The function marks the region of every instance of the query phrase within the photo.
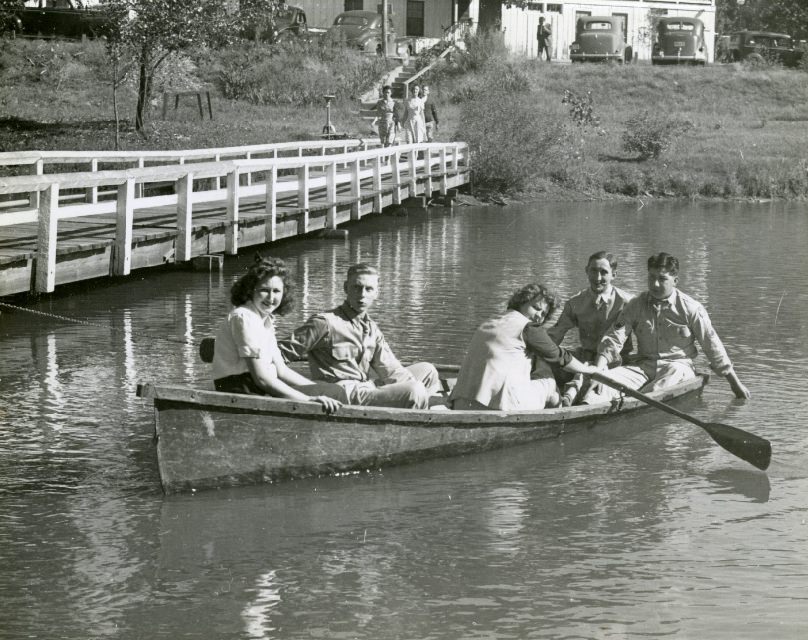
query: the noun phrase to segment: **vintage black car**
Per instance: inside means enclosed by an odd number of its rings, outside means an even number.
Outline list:
[[[371,11],[351,10],[339,14],[326,34],[328,38],[367,53],[382,53],[382,15]],[[386,34],[388,41],[388,53],[395,53],[396,41],[395,29],[391,18],[388,18],[388,23]]]
[[[15,13],[11,26],[14,31],[24,36],[43,37],[63,37],[68,38],[101,37],[110,22],[102,6],[86,7],[81,0],[29,0],[22,9]]]
[[[248,39],[273,43],[278,43],[297,39],[308,40],[310,35],[306,15],[302,8],[285,4],[273,18],[265,20],[254,20],[245,29],[243,35]]]
[[[757,63],[776,62],[788,67],[797,67],[804,54],[803,50],[794,46],[793,39],[789,36],[781,33],[758,31],[740,31],[731,34],[727,45],[729,58],[735,62],[747,61],[753,64]]]
[[[656,25],[654,43],[652,49],[652,64],[658,65],[665,64],[706,64],[708,55],[704,34],[704,24],[698,18],[686,17],[664,17],[659,19]]]
[[[607,61],[623,63],[631,61],[633,55],[632,46],[627,46],[624,22],[620,17],[606,16],[588,16],[577,19],[576,27],[576,38],[570,47],[570,58],[572,62],[598,62]]]

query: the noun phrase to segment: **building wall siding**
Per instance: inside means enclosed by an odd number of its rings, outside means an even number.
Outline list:
[[[653,35],[649,18],[652,9],[667,10],[666,16],[698,17],[705,24],[705,38],[708,49],[708,63],[714,60],[715,18],[715,6],[711,0],[686,2],[641,2],[637,0],[583,0],[578,2],[556,3],[561,5],[561,12],[502,7],[502,27],[507,45],[512,51],[532,57],[537,57],[536,31],[539,17],[544,16],[546,22],[551,24],[553,32],[552,51],[553,59],[569,60],[569,45],[575,40],[575,23],[579,12],[588,12],[592,15],[608,16],[622,14],[627,16],[627,43],[640,60],[650,60]],[[540,7],[546,7],[548,3],[535,3]]]
[[[288,4],[302,8],[306,14],[309,25],[321,28],[329,28],[338,14],[344,11],[344,0],[294,0]],[[437,38],[443,36],[443,28],[450,26],[453,21],[453,0],[424,0],[424,37]],[[406,18],[407,0],[387,0],[396,32],[399,37],[407,35],[406,30]],[[381,0],[363,0],[362,6],[365,11],[376,11],[381,8]]]

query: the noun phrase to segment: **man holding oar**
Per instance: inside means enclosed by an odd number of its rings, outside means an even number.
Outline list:
[[[635,334],[637,341],[637,351],[628,364],[608,370],[608,377],[629,388],[653,391],[673,386],[696,376],[693,360],[697,354],[696,342],[701,346],[713,370],[726,378],[737,398],[749,398],[751,394],[739,379],[720,339],[713,328],[707,312],[700,303],[677,289],[680,262],[675,257],[663,252],[648,259],[648,290],[628,302],[615,323],[601,340],[595,365],[606,373],[609,363],[618,359],[624,344],[630,335]],[[620,391],[595,384],[583,401],[591,404],[618,396]]]

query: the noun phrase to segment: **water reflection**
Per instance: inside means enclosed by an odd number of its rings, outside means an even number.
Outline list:
[[[85,318],[88,326],[6,311],[0,317],[0,590],[6,634],[54,636],[53,619],[64,637],[338,637],[384,640],[388,638],[543,637],[757,637],[777,629],[778,639],[800,640],[808,635],[800,594],[807,576],[805,511],[808,401],[803,384],[808,375],[808,288],[804,247],[808,223],[805,208],[664,204],[572,204],[419,212],[401,218],[372,217],[352,225],[349,239],[281,242],[261,251],[290,263],[300,304],[277,328],[281,336],[315,312],[341,303],[346,268],[363,259],[382,270],[382,290],[375,316],[400,359],[458,362],[476,325],[502,307],[512,289],[537,278],[568,295],[585,287],[584,262],[596,250],[609,249],[619,256],[618,284],[629,291],[644,289],[646,257],[664,249],[682,260],[681,288],[704,301],[754,399],[736,402],[720,378],[683,409],[700,419],[730,424],[771,439],[776,450],[769,474],[755,471],[720,448],[701,430],[658,411],[534,445],[352,476],[166,498],[161,495],[152,445],[152,407],[132,393],[141,380],[209,384],[210,368],[199,361],[194,344],[212,333],[228,310],[229,286],[253,260],[254,251],[226,259],[222,272],[160,271],[31,303],[41,311]],[[753,621],[738,615],[737,602],[757,604]]]
[[[766,474],[758,471],[743,469],[717,469],[707,473],[706,478],[717,488],[716,493],[731,493],[747,497],[753,502],[762,503],[768,502],[770,497],[770,481]]]
[[[245,631],[250,638],[268,640],[273,637],[272,632],[277,629],[272,626],[271,615],[272,610],[281,600],[281,588],[277,580],[276,570],[270,570],[258,576],[254,590],[255,594],[253,599],[249,601],[242,614],[245,622]]]

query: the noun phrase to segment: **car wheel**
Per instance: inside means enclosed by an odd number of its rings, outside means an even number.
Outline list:
[[[746,57],[746,62],[754,67],[762,66],[766,63],[762,55],[758,53],[752,53]]]
[[[626,64],[628,64],[632,63],[633,59],[633,50],[631,46],[625,48],[624,53],[624,60]]]

